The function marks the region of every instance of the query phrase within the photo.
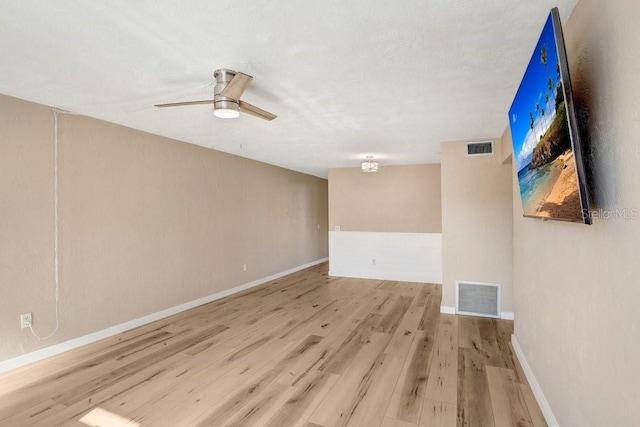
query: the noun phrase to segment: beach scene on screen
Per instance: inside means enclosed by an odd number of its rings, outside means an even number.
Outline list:
[[[582,209],[580,199],[576,166],[567,117],[563,84],[559,65],[552,20],[549,16],[509,112],[509,118],[518,180],[523,207],[524,215],[546,218],[582,222]]]

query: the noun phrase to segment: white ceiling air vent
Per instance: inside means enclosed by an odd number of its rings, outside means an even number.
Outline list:
[[[493,141],[480,141],[478,142],[469,142],[466,144],[467,150],[467,156],[478,156],[493,155],[494,153]]]
[[[456,314],[462,314],[498,318],[500,317],[501,295],[500,284],[456,281]]]

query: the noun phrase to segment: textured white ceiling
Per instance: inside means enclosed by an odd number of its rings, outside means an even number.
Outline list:
[[[52,106],[326,178],[326,168],[358,166],[367,154],[373,154],[383,165],[439,162],[439,145],[442,141],[499,136],[507,125],[507,112],[551,6],[558,6],[565,22],[578,0],[486,0],[480,1],[426,0],[386,1],[376,0],[276,1],[82,0],[4,1],[0,10],[0,93]],[[225,67],[255,76],[242,99],[278,115],[271,123],[245,114],[233,121],[214,118],[211,105],[156,110],[155,103],[212,98],[213,70]]]

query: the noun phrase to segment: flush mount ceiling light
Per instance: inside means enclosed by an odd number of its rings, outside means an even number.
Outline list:
[[[366,161],[362,163],[361,167],[363,172],[370,173],[379,171],[378,170],[378,163],[373,161],[373,156],[366,156]]]

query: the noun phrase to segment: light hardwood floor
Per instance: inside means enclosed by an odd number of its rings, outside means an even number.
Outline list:
[[[229,425],[264,426],[336,426],[347,425],[396,427],[427,426],[546,426],[509,342],[514,323],[507,321],[440,314],[441,285],[328,277],[325,263],[238,294],[0,376],[0,426],[81,426],[80,417],[98,407],[146,426]]]

